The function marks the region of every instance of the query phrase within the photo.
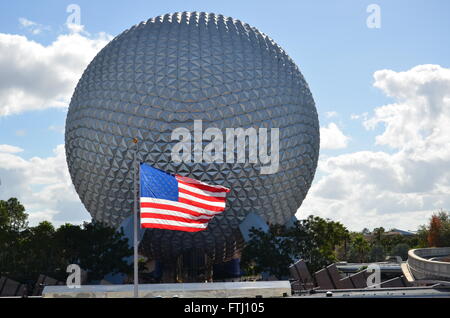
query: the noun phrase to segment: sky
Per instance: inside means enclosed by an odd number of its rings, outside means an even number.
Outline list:
[[[284,49],[299,67],[310,87],[318,110],[321,129],[321,148],[318,167],[312,187],[296,215],[300,219],[312,214],[342,222],[351,230],[380,227],[414,230],[438,209],[450,209],[450,18],[450,2],[443,0],[416,1],[336,0],[297,1],[200,1],[69,1],[53,0],[29,1],[20,0],[0,2],[0,200],[15,196],[25,205],[32,225],[47,219],[56,224],[79,223],[90,218],[73,188],[65,161],[64,142],[64,127],[68,104],[76,84],[85,68],[99,50],[118,34],[135,24],[158,15],[179,11],[202,11],[220,13],[246,22],[268,35]],[[80,26],[73,23],[73,3],[80,9]],[[375,15],[374,4],[380,16]]]

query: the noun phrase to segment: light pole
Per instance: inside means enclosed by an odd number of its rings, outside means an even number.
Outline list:
[[[133,137],[133,143],[136,145],[133,160],[133,175],[134,181],[133,179],[134,189],[134,212],[133,210],[134,218],[134,236],[133,240],[134,250],[134,298],[138,298],[138,223],[139,225],[138,216],[138,209],[137,205],[138,199],[138,173],[139,167],[137,164],[137,153],[139,148],[138,143],[138,139]]]

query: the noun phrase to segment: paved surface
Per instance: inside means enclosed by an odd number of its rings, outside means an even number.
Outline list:
[[[325,298],[329,297],[340,298],[450,298],[450,287],[431,287],[401,288],[370,289],[333,291],[331,292],[323,290],[310,295],[294,296],[291,298]]]
[[[149,284],[139,284],[139,297],[148,298],[161,297],[198,298],[224,298],[247,297],[251,298],[260,297],[261,298],[291,296],[291,286],[289,281],[263,281],[259,282],[231,282],[209,283]],[[83,285],[79,288],[69,288],[65,286],[45,286],[43,293],[43,297],[48,298],[122,298],[133,297],[133,285]]]

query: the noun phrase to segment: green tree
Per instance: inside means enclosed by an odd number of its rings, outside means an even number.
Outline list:
[[[250,241],[246,246],[242,253],[241,264],[242,268],[250,275],[255,275],[263,272],[267,272],[280,279],[288,274],[288,268],[292,261],[289,240],[286,230],[284,227],[277,225],[272,225],[267,233],[258,229],[251,229],[250,237]]]
[[[24,206],[15,198],[11,198],[6,201],[0,199],[0,273],[10,273],[18,270],[23,262],[20,257],[23,252],[21,234],[25,229],[26,231],[28,225],[27,218],[28,216],[25,212]]]
[[[385,233],[385,229],[382,227],[377,227],[379,228],[375,228],[372,233],[373,233],[375,241],[377,242],[381,242],[383,234]]]
[[[80,266],[88,272],[88,277],[92,280],[98,280],[102,278],[107,274],[112,273],[130,273],[132,269],[132,264],[128,264],[124,259],[133,255],[133,251],[128,244],[128,239],[124,237],[123,231],[118,232],[114,229],[99,222],[93,223],[85,223],[83,229],[85,234],[80,255]]]
[[[378,244],[374,244],[370,249],[369,256],[369,260],[372,262],[377,262],[384,261],[386,258],[386,253],[385,249],[381,244],[377,243]]]
[[[57,229],[54,235],[54,242],[58,260],[60,264],[58,267],[65,267],[71,264],[80,264],[80,259],[81,249],[90,242],[85,242],[85,239],[82,226],[66,223]]]
[[[395,256],[399,256],[403,259],[401,260],[407,260],[408,256],[408,251],[410,250],[410,246],[408,244],[404,243],[400,243],[396,245],[392,248],[391,255]]]
[[[337,247],[341,245],[345,245],[349,238],[349,232],[341,223],[311,215],[307,218],[296,222],[294,227],[289,230],[289,236],[292,238],[291,243],[292,244],[291,253],[296,259],[303,258],[311,271],[316,271],[325,266],[337,261]],[[347,253],[344,250],[344,255]]]
[[[132,255],[132,250],[128,244],[128,239],[124,237],[123,232],[118,232],[114,229],[99,222],[89,223],[85,222],[82,227],[69,224],[65,224],[58,229],[55,234],[55,243],[57,250],[59,261],[59,266],[63,271],[70,264],[78,264],[81,268],[87,272],[89,280],[101,280],[106,274],[113,273],[128,273],[132,270],[132,265],[127,263],[126,258]]]
[[[99,280],[109,273],[129,273],[133,267],[127,263],[127,258],[132,255],[132,250],[128,245],[128,240],[124,237],[123,233],[99,223],[86,223],[82,226],[66,224],[57,229],[49,222],[45,221],[33,227],[28,226],[28,217],[24,208],[17,199],[12,198],[7,201],[0,201],[0,274],[22,282],[34,281],[41,273],[63,281],[67,276],[66,269],[69,264],[78,264],[87,272],[89,280]]]
[[[365,228],[360,232],[364,235],[369,235],[371,233],[369,229],[367,228]]]
[[[352,233],[351,235],[350,250],[349,261],[354,262],[358,262],[360,263],[367,262],[369,258],[368,256],[370,249],[370,245],[369,243],[364,236],[360,233]]]
[[[26,229],[28,227],[28,223],[27,219],[29,215],[25,213],[25,209],[23,205],[19,202],[17,198],[11,198],[6,201],[0,199],[0,229],[6,230],[19,231]]]
[[[450,212],[442,210],[436,212],[431,216],[427,225],[421,226],[418,232],[419,243],[420,247],[437,247],[450,246]]]
[[[54,250],[53,241],[53,235],[55,230],[52,224],[46,221],[45,221],[34,227],[30,227],[20,232],[12,242],[15,246],[10,248],[10,252],[16,255],[15,259],[10,259],[9,266],[7,270],[8,276],[19,281],[30,281],[36,279],[40,273],[53,273],[54,271],[53,265],[55,260],[53,254]]]
[[[270,227],[269,231],[265,233],[259,230],[253,230],[251,239],[246,245],[242,253],[241,264],[243,269],[248,273],[268,272],[279,278],[287,275],[289,266],[294,261],[301,258],[307,263],[309,270],[313,272],[336,261],[337,259],[337,247],[343,244],[349,237],[349,231],[340,223],[320,218],[320,217],[309,216],[308,218],[296,222],[293,227],[287,228],[278,225]]]

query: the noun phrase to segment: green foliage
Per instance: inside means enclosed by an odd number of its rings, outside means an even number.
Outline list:
[[[286,228],[278,225],[272,225],[267,233],[254,229],[252,231],[250,240],[243,251],[241,261],[241,266],[247,274],[254,274],[262,272],[268,272],[278,278],[280,278],[288,275],[288,267],[294,261],[301,258],[306,262],[310,271],[315,271],[336,261],[336,248],[349,238],[348,231],[341,223],[323,219],[319,217],[309,216],[307,219],[296,222],[294,226],[290,228]]]
[[[370,244],[363,234],[359,233],[351,233],[350,247],[349,258],[348,256],[348,261],[352,262],[356,262],[360,263],[367,262],[369,259]]]
[[[373,233],[374,237],[375,235],[375,240],[376,242],[380,242],[384,233],[386,232],[384,228],[382,227],[378,227],[380,228],[375,228],[372,233]]]
[[[359,233],[351,233],[350,252],[347,261],[352,262],[375,262],[384,261],[387,256],[400,256],[406,261],[408,250],[419,246],[420,237],[416,235],[407,236],[403,235],[386,235],[384,228],[380,227],[381,228],[376,228],[372,231],[372,235],[369,235],[370,232],[366,231]]]
[[[89,279],[94,280],[102,279],[107,273],[126,273],[131,271],[132,267],[122,259],[132,255],[132,250],[128,245],[128,240],[123,237],[123,232],[118,232],[113,228],[106,226],[101,223],[84,223],[82,232],[83,234],[76,250],[79,254],[73,253],[71,257],[78,257],[80,267],[87,271]]]
[[[394,247],[400,244],[404,244],[408,246],[410,248],[409,249],[417,247],[419,243],[419,238],[415,235],[408,236],[400,235],[391,235],[387,236],[383,236],[381,240],[381,244],[385,249],[388,255],[395,256],[402,256],[400,255],[396,255],[397,251],[394,251]]]
[[[427,227],[425,225],[421,225],[418,230],[416,235],[418,240],[418,247],[420,248],[424,248],[428,247],[428,240],[427,242],[428,231]]]
[[[432,215],[428,225],[421,226],[417,234],[412,236],[394,235],[386,235],[384,227],[375,228],[370,236],[369,229],[364,229],[362,233],[350,232],[341,223],[313,216],[297,222],[290,229],[279,225],[271,225],[267,233],[256,229],[251,229],[251,239],[242,252],[241,265],[243,270],[252,276],[266,271],[279,279],[288,276],[288,266],[300,258],[306,262],[310,271],[314,272],[338,260],[346,260],[350,262],[372,262],[384,260],[387,255],[400,256],[406,261],[409,248],[428,247],[430,239],[431,220],[438,220],[439,228],[433,228],[433,242],[439,242],[439,246],[450,246],[450,212],[440,211]],[[100,223],[85,223],[81,225],[64,224],[57,229],[50,223],[45,221],[33,227],[29,227],[25,209],[15,197],[6,201],[0,200],[0,274],[22,282],[34,281],[41,273],[63,281],[67,276],[66,269],[69,264],[79,264],[82,269],[87,271],[89,280],[99,280],[109,273],[131,273],[132,267],[124,260],[133,254],[123,234]]]
[[[25,212],[24,206],[15,198],[11,198],[6,201],[0,200],[0,229],[18,231],[20,231],[27,228],[28,224],[27,220],[28,216]]]
[[[241,265],[249,276],[264,272],[268,272],[279,279],[288,274],[288,267],[292,262],[290,254],[290,249],[289,238],[286,237],[286,230],[283,226],[274,225],[270,227],[268,232],[266,233],[258,229],[251,229],[250,242],[245,248],[242,254]]]
[[[391,255],[396,256],[400,256],[404,261],[407,260],[408,256],[408,251],[411,249],[409,244],[404,243],[400,243],[396,245],[392,248]]]
[[[441,247],[450,246],[450,212],[441,210],[432,215],[427,225],[421,226],[418,232],[419,242],[420,247]],[[436,224],[440,224],[437,228]]]
[[[386,252],[384,246],[380,244],[373,244],[370,249],[369,258],[370,261],[373,262],[377,262],[384,261],[386,258]]]
[[[292,254],[295,259],[302,258],[307,263],[310,270],[315,271],[336,261],[337,257],[336,251],[337,247],[349,240],[349,232],[341,223],[318,217],[310,216],[306,219],[296,222],[294,227],[288,230],[289,236],[292,237],[291,243],[292,245]]]
[[[128,245],[128,240],[120,233],[115,230],[100,223],[84,223],[83,226],[68,224],[63,225],[56,230],[50,222],[44,221],[33,227],[29,227],[24,207],[15,198],[5,201],[0,201],[0,274],[22,282],[30,282],[35,280],[39,274],[44,274],[63,281],[67,278],[66,268],[70,264],[78,264],[83,270],[87,271],[89,280],[99,280],[109,273],[129,273],[133,268],[127,264],[125,258],[132,255],[132,250]]]
[[[369,235],[370,234],[370,230],[367,228],[365,228],[360,232],[364,235]]]

